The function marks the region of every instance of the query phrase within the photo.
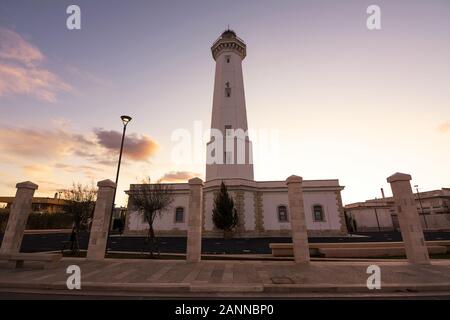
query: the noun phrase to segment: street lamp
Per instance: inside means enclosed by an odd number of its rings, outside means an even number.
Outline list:
[[[123,131],[120,150],[118,163],[115,182],[116,183],[116,187],[114,191],[113,199],[112,204],[111,215],[109,223],[108,234],[108,238],[109,236],[109,232],[111,228],[111,224],[112,222],[115,204],[116,193],[118,185],[119,174],[120,170],[122,155],[123,151],[124,141],[126,130],[126,128],[128,124],[132,119],[133,118],[127,115],[123,115],[120,117],[123,123]],[[107,247],[108,247],[106,244],[105,253],[106,255]]]
[[[424,222],[426,230],[427,229],[428,229],[426,218],[424,214],[423,208],[420,196],[419,191],[418,185],[414,185],[414,186],[416,189],[417,196],[419,201],[420,209],[421,207],[421,214],[423,217]]]
[[[132,119],[131,117],[126,115],[122,115],[121,118],[121,119],[123,123],[123,131],[121,143],[120,152],[119,157],[115,183],[116,183],[116,190],[117,188],[117,187],[119,176],[121,161],[123,149],[125,134],[127,125]],[[113,205],[114,207],[114,202],[115,200],[114,198]],[[114,193],[114,197],[115,199],[115,195]]]

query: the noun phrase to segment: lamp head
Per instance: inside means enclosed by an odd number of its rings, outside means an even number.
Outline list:
[[[132,119],[131,117],[126,115],[122,115],[121,118],[122,121],[125,127]]]

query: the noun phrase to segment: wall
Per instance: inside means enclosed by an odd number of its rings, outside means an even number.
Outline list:
[[[229,186],[229,191],[235,201],[236,206],[241,216],[240,224],[234,233],[235,237],[291,236],[291,226],[290,221],[284,222],[279,222],[277,209],[280,204],[288,207],[288,201],[287,188],[272,189],[254,188],[234,186]],[[343,219],[340,212],[339,191],[331,190],[304,191],[305,216],[309,235],[313,236],[336,235],[346,234],[342,227]],[[155,230],[162,235],[185,235],[188,210],[188,193],[176,194],[175,200],[170,211],[155,221]],[[215,228],[212,218],[214,196],[218,189],[218,188],[210,188],[204,191],[204,217],[203,228],[205,237],[220,237],[223,233]],[[130,209],[127,218],[126,234],[139,234],[148,228],[141,215]],[[317,204],[323,205],[325,221],[319,222],[313,220],[313,207]],[[175,223],[174,216],[176,206],[181,206],[185,208],[185,223]],[[257,205],[262,206],[258,209],[261,213],[262,221],[257,228]],[[254,197],[258,194],[260,195],[259,200]]]
[[[350,211],[348,211],[356,221],[357,227],[357,231],[378,231],[378,225],[375,213],[375,209],[372,207],[365,208],[353,209]],[[390,208],[377,208],[376,211],[377,211],[378,219],[381,230],[393,230],[393,223]]]
[[[189,194],[177,194],[170,208],[155,218],[154,225],[157,234],[163,234],[184,235],[187,228],[187,219],[189,212]],[[148,225],[145,221],[143,215],[132,208],[127,212],[125,234],[135,234],[133,233],[141,234],[148,229]],[[184,207],[184,223],[175,222],[175,211],[177,207]],[[173,233],[166,231],[174,231]],[[180,233],[176,232],[178,231],[183,231]]]

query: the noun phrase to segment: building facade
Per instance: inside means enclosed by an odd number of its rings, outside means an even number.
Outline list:
[[[398,230],[399,228],[397,213],[392,196],[380,199],[373,199],[362,202],[349,204],[345,206],[345,214],[356,222],[356,231]],[[441,188],[443,189],[414,193],[417,209],[419,213],[423,230],[450,230],[450,188]]]
[[[216,64],[211,124],[211,139],[207,145],[206,166],[206,180],[204,185],[203,208],[203,236],[208,237],[221,237],[224,233],[215,227],[212,220],[213,205],[215,194],[219,191],[221,183],[225,183],[234,200],[240,222],[233,232],[233,237],[267,237],[290,236],[291,230],[287,186],[284,179],[280,181],[254,181],[252,146],[248,131],[242,64],[246,56],[246,45],[232,30],[226,30],[212,45],[211,52]],[[344,188],[336,178],[328,180],[303,180],[305,213],[309,236],[335,236],[347,234],[341,197],[341,192]],[[160,235],[186,236],[189,193],[189,185],[186,183],[172,184],[175,197],[171,209],[157,217],[154,223],[155,232]],[[141,213],[136,210],[133,203],[133,194],[139,192],[140,184],[133,184],[127,192],[129,196],[127,216],[125,226],[125,234],[133,234],[140,235],[146,233],[148,227]]]
[[[67,202],[63,199],[43,197],[33,197],[32,202],[32,213],[47,213],[51,214],[60,213],[65,213],[66,209]],[[11,196],[6,197],[2,196],[0,199],[0,204],[3,203],[5,204],[5,210],[9,211],[10,208],[15,198],[15,197]]]

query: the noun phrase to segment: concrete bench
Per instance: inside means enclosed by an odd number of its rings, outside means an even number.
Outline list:
[[[403,247],[371,247],[369,248],[323,248],[319,250],[322,255],[327,258],[366,258],[385,257],[402,256],[406,255],[405,248]],[[447,252],[447,248],[444,246],[427,246],[429,254],[444,254]]]
[[[1,255],[0,260],[6,260],[10,262],[10,267],[15,268],[19,268],[23,267],[25,261],[30,261],[43,262],[42,266],[46,269],[49,268],[55,267],[61,259],[63,255],[59,254],[54,254],[32,253],[15,253],[17,254]]]
[[[322,249],[328,249],[363,250],[371,248],[381,248],[385,249],[394,248],[404,248],[403,242],[365,242],[363,243],[310,243],[309,246],[311,256],[315,256],[322,253],[321,252]],[[293,243],[270,243],[269,246],[272,251],[272,255],[275,257],[289,257],[293,256]],[[450,249],[450,241],[446,240],[441,241],[427,241],[427,247],[442,247],[438,250],[440,254],[444,247],[446,251]]]
[[[359,242],[355,243],[309,243],[310,248],[320,249],[323,248],[360,248],[383,247],[403,247],[405,243],[401,242]],[[450,247],[450,240],[438,240],[436,241],[426,241],[427,246],[443,246]]]

